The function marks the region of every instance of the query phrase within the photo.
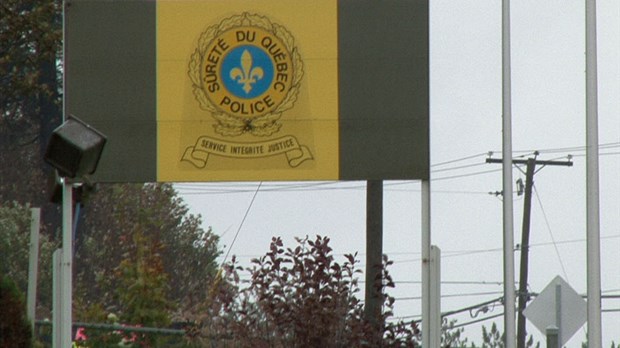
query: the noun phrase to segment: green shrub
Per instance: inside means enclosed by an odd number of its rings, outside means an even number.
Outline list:
[[[9,278],[5,276],[0,282],[0,308],[2,308],[2,314],[0,317],[0,348],[13,348],[32,347],[32,333],[30,323],[26,316],[26,312],[23,294],[19,290],[14,282]]]

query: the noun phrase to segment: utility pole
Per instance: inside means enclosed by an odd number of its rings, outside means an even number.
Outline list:
[[[538,152],[535,152],[534,158],[522,159],[513,159],[512,164],[526,164],[526,180],[524,194],[524,206],[522,228],[522,236],[520,248],[521,252],[518,298],[517,327],[517,348],[525,348],[526,338],[526,332],[525,327],[526,323],[526,319],[523,312],[529,299],[527,287],[528,281],[529,244],[531,213],[531,205],[533,182],[534,175],[536,172],[536,165],[548,166],[571,166],[574,164],[570,161],[545,161],[537,160]],[[502,159],[487,158],[486,163],[502,163]]]

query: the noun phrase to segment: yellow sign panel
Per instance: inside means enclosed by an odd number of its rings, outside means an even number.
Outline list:
[[[292,180],[337,179],[339,174],[337,2],[332,0],[306,1],[157,1],[157,143],[158,181],[269,180]],[[321,13],[313,17],[308,13]]]

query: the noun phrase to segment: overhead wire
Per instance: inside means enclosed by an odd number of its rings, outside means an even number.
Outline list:
[[[545,223],[553,245],[564,276],[567,281],[569,280],[568,276],[558,248],[552,231],[549,222],[548,218],[538,192],[536,188],[536,185],[532,185],[539,205],[541,209]]]
[[[232,248],[236,241],[242,228],[245,221],[253,205],[257,195],[261,187],[262,183],[261,181],[256,188],[256,189],[254,193],[243,217],[241,221],[233,239],[227,251],[223,260],[222,264],[225,264],[228,257]]]
[[[277,183],[271,183],[263,188],[263,192],[308,191],[353,189],[358,190],[362,190],[366,187],[364,182],[358,182],[328,181],[323,182]],[[212,184],[178,183],[174,185],[182,195],[208,194],[219,194],[242,193],[253,191],[252,184],[242,183],[218,183]],[[540,153],[579,152],[585,152],[586,146],[574,146],[570,147],[555,148],[536,150],[517,150],[512,153],[523,153],[514,157],[516,158],[528,156],[536,152]],[[431,178],[431,181],[439,181],[456,179],[487,174],[501,171],[501,169],[493,169],[453,175]],[[457,163],[485,156],[491,155],[495,152],[488,152],[486,153],[480,153],[433,164],[429,167],[435,168]],[[451,171],[456,171],[479,166],[485,163],[475,163],[449,167],[447,168],[432,169],[430,173],[443,173]],[[598,145],[600,150],[608,150],[620,148],[620,142],[612,142]],[[414,181],[388,182],[385,183],[385,187],[403,185],[414,183]],[[620,154],[620,152],[606,152],[598,154],[602,156]],[[569,156],[576,157],[586,156],[585,154],[574,153]],[[480,192],[462,192],[468,194],[483,194]],[[458,191],[451,191],[446,193],[461,193]],[[555,159],[567,157],[568,156],[560,156]],[[443,193],[439,192],[432,191],[436,193]]]
[[[344,187],[341,181],[329,181],[325,182],[305,182],[297,184],[271,184],[267,187],[263,187],[263,192],[304,191],[333,190],[360,190],[365,188],[365,184],[355,184],[347,183]],[[187,184],[177,184],[182,188],[190,191],[182,194],[215,194],[252,192],[243,185],[229,185],[228,187],[219,185],[205,188],[204,184],[197,185]],[[533,244],[529,247],[541,246],[550,244],[554,246],[559,261],[561,265],[564,276],[568,279],[566,270],[561,258],[558,247],[559,244],[579,242],[585,241],[585,239],[556,241],[553,234],[539,194],[534,185],[534,190],[545,220],[552,242]],[[226,261],[235,242],[263,183],[261,182],[256,189],[237,231],[224,259]],[[474,176],[497,172],[502,169],[481,171],[437,178],[432,178],[432,181],[440,181]],[[501,251],[501,247],[481,250],[461,251],[456,251],[452,254],[444,255],[445,258],[490,252]],[[432,164],[431,169],[476,158],[488,154],[481,153],[453,160]],[[486,163],[478,163],[431,170],[432,173],[439,173],[476,167]],[[539,150],[538,153],[553,153],[571,151],[585,151],[585,146]],[[441,298],[452,297],[479,296],[500,293],[498,292],[481,292],[477,293],[451,294],[442,295]],[[453,328],[462,327],[502,316],[502,313],[456,325]],[[475,282],[443,281],[442,284],[471,284],[500,285],[504,282]],[[404,181],[400,182],[386,182],[384,186],[391,188],[410,184],[414,181]],[[620,142],[600,144],[600,149],[611,149],[620,147]],[[487,192],[465,191],[446,191],[442,193],[487,194]],[[394,281],[398,284],[414,284],[422,282],[410,281]],[[421,299],[420,297],[402,297],[395,300],[414,300]],[[534,152],[529,150],[516,152],[525,152],[518,157],[526,157]],[[460,310],[442,313],[442,317],[459,313]],[[599,155],[613,155],[620,154],[620,152],[606,152]],[[604,309],[603,312],[618,312],[620,309]],[[420,261],[416,260],[395,260],[394,262],[401,262]],[[615,235],[600,238],[615,238],[620,236]],[[399,318],[406,318],[421,317],[417,316],[404,316]],[[411,190],[405,189],[401,191],[419,191],[419,189]],[[585,156],[581,154],[572,154],[576,157]],[[485,305],[481,304],[472,307],[479,308]],[[501,297],[491,302],[502,301]],[[560,156],[555,159],[565,158],[567,156]]]
[[[492,291],[490,292],[482,292],[470,293],[448,294],[443,294],[439,296],[442,298],[466,297],[482,296],[493,295],[501,294],[504,292],[502,291]],[[394,299],[398,301],[401,300],[405,301],[406,300],[420,300],[423,298],[420,296],[412,296],[408,297],[395,297]]]
[[[325,182],[280,183],[270,183],[263,188],[262,192],[267,192],[276,191],[280,192],[285,191],[297,191],[308,190],[313,191],[331,189],[339,190],[346,189],[365,189],[365,183],[360,183],[352,185],[348,182],[336,181],[327,181]],[[181,191],[180,193],[185,195],[200,194],[222,194],[250,192],[252,189],[247,187],[247,184],[229,183],[219,183],[211,185],[188,183],[177,183],[175,186]],[[481,153],[431,165],[431,167],[435,167],[467,160],[485,155],[485,153]],[[432,170],[430,172],[441,172],[464,169],[465,168],[478,166],[485,163],[478,163],[468,165]],[[416,181],[402,181],[400,182],[387,182],[383,185],[387,187],[413,183]],[[470,193],[482,194],[482,192],[466,192]],[[456,193],[459,191],[452,191],[446,193]]]
[[[278,184],[263,189],[264,192],[282,191],[323,190],[364,189],[365,184],[344,185],[339,181],[330,181],[326,182],[306,182],[298,184]],[[203,184],[195,186],[185,184],[176,184],[187,190],[197,190],[202,192],[187,192],[183,194],[200,194],[237,193],[250,192],[250,190],[240,185],[231,185],[227,187],[218,186],[205,189]],[[558,245],[565,243],[581,242],[586,239],[556,241],[551,230],[548,219],[538,192],[534,186],[537,199],[542,211],[552,242],[535,244],[530,247],[552,244],[555,249],[565,278],[567,274],[559,252]],[[482,175],[500,171],[502,169],[481,171],[431,179],[435,181],[445,180]],[[488,252],[501,251],[501,248],[456,252],[451,255],[445,255],[444,258],[461,256]],[[432,168],[460,162],[486,155],[486,153],[481,153],[453,160],[438,163],[431,165]],[[256,190],[251,202],[230,246],[225,257],[226,260],[234,243],[238,236],[244,221],[262,184],[262,181]],[[585,151],[585,146],[538,150],[539,153],[554,153],[572,151]],[[434,173],[445,172],[475,167],[485,164],[477,163],[475,164],[461,165],[448,168],[435,169],[430,172]],[[466,323],[460,324],[456,327],[461,327],[500,316],[504,314],[498,314]],[[620,147],[620,142],[600,144],[600,149],[611,149]],[[400,182],[386,182],[386,187],[407,185],[414,182],[404,181]],[[485,192],[475,192],[447,191],[445,193],[489,194]],[[528,150],[514,152],[525,152],[517,157],[526,157],[534,151]],[[479,282],[479,284],[502,284],[502,282]],[[620,152],[607,152],[600,155],[611,155],[620,154]],[[416,282],[410,281],[395,281],[402,284]],[[457,293],[450,295],[444,295],[441,297],[459,296]],[[401,260],[397,262],[420,261],[418,260]],[[399,300],[418,299],[414,298],[399,298]],[[578,153],[571,156],[584,156]],[[614,238],[619,236],[607,236],[607,238]],[[564,158],[567,156],[561,156],[556,159]],[[613,309],[605,311],[619,311]],[[462,297],[470,294],[461,294]],[[442,282],[443,285],[450,282]],[[480,293],[471,296],[484,294]]]
[[[487,317],[473,320],[464,323],[456,324],[452,326],[452,329],[458,328],[466,326],[485,321],[499,317],[500,317],[504,315],[503,311],[502,313],[495,314]]]
[[[459,250],[454,250],[442,251],[442,259],[486,253],[493,252],[501,252],[504,248],[489,248],[487,249]],[[529,245],[530,249],[537,247],[549,246],[550,245],[555,246],[567,244],[586,242],[585,237],[580,239],[556,240],[549,242],[533,243]],[[394,264],[416,262],[421,261],[421,258],[416,258],[412,259],[391,260]],[[396,253],[384,252],[388,255],[421,255],[421,252],[400,252]],[[262,256],[258,254],[238,254],[237,257],[248,258],[254,258]],[[601,240],[620,238],[620,234],[611,235],[601,236]],[[365,265],[360,263],[357,266],[361,268]],[[346,254],[333,254],[337,256],[342,256]],[[358,255],[366,255],[363,253],[358,253]]]
[[[488,170],[471,173],[456,175],[443,177],[435,178],[431,178],[431,182],[435,181],[439,181],[448,180],[467,177],[475,176],[492,173],[501,171],[503,169],[498,169]]]
[[[532,153],[536,151],[540,153],[549,153],[568,152],[581,151],[586,152],[587,147],[582,145],[581,146],[577,146],[565,147],[545,149],[531,150],[513,150],[513,153]],[[620,147],[620,142],[611,142],[607,143],[599,144],[598,149],[606,149]],[[502,152],[500,151],[494,151],[497,152]]]
[[[477,163],[459,166],[449,168],[433,170],[432,169],[431,173],[435,173],[449,171],[462,169],[486,165],[486,163],[482,162],[481,163]]]
[[[607,156],[616,155],[620,155],[620,152],[605,152],[603,153],[599,153],[599,156]],[[573,155],[573,157],[584,157],[587,155],[583,154],[575,154],[577,155]]]
[[[476,315],[472,315],[472,311],[479,309],[483,309],[488,306],[498,304],[503,305],[503,296],[501,296],[476,304],[460,308],[454,310],[446,311],[441,313],[441,317],[445,317],[450,316],[461,313],[469,312],[471,317]],[[416,318],[421,318],[421,314],[414,314],[410,315],[403,315],[391,318],[388,320],[398,320]],[[620,299],[620,294],[616,295],[602,295],[601,298],[604,299]],[[609,289],[607,290],[603,290],[602,293],[606,293],[611,292],[620,291],[620,289]],[[464,326],[475,323],[474,322],[466,323],[461,324],[460,326]],[[530,295],[535,296],[539,295],[536,293],[530,293]],[[411,320],[414,322],[418,322],[421,320]],[[415,299],[421,299],[421,297],[415,297]],[[495,316],[490,316],[489,319],[493,318]],[[455,297],[459,296],[455,293]],[[586,297],[586,295],[582,295],[582,297]],[[486,313],[488,310],[482,312]],[[608,311],[614,311],[613,309]],[[491,307],[491,311],[493,310]]]
[[[490,248],[488,249],[479,249],[459,251],[442,251],[442,259],[463,256],[492,252],[501,252],[504,248]],[[584,242],[587,240],[585,239],[575,239],[555,241],[549,242],[545,242],[530,244],[530,250],[534,247],[548,246],[551,245],[555,246],[563,244],[567,244]],[[397,260],[392,260],[394,264],[401,263],[416,262],[421,261],[421,258],[417,258],[413,259]],[[620,238],[620,234],[601,236],[601,239],[611,239]]]
[[[365,190],[366,186],[365,182],[353,184],[334,181],[316,183],[311,182],[299,184],[277,184],[263,185],[261,192],[265,193],[274,192],[301,192],[308,191],[312,192],[325,191],[331,191],[354,190],[361,191]],[[175,184],[177,191],[183,195],[206,195],[229,194],[239,194],[252,192],[253,188],[243,186],[219,184],[218,186],[211,185],[189,184]],[[419,188],[404,189],[399,187],[407,185],[417,185],[417,181],[409,181],[395,182],[385,181],[384,186],[386,192],[420,192]],[[479,191],[449,190],[433,190],[432,192],[436,194],[470,194],[485,195],[489,192]]]
[[[488,285],[499,286],[503,285],[503,282],[497,281],[441,281],[440,283],[443,285]],[[422,281],[402,280],[393,280],[393,283],[398,284],[410,284],[421,285]],[[360,283],[365,283],[364,279],[357,282]]]
[[[485,152],[481,153],[480,153],[452,160],[445,161],[443,162],[437,163],[430,165],[431,168],[434,167],[455,163],[470,159],[476,158],[482,156],[489,154]]]

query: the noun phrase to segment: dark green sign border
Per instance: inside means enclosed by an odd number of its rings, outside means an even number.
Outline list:
[[[429,60],[428,1],[400,0],[396,1],[358,0],[340,0],[338,8],[339,97],[340,145],[340,178],[344,180],[391,179],[429,179]]]

